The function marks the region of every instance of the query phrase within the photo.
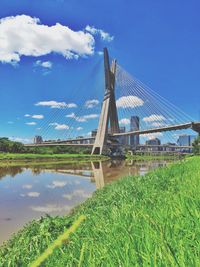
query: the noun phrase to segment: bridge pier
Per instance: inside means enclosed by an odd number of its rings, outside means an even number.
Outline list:
[[[110,69],[109,58],[107,48],[104,48],[104,60],[105,82],[105,91],[102,108],[100,116],[98,128],[93,148],[91,154],[97,154],[101,155],[106,147],[107,146],[108,132],[108,126],[110,120],[110,124],[111,134],[118,133],[119,133],[119,127],[115,97],[115,78],[116,64],[116,60],[113,61]]]

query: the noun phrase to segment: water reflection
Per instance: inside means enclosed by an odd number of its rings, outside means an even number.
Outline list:
[[[144,174],[151,169],[166,165],[166,161],[141,162],[131,161],[112,160],[101,162],[102,161],[83,163],[79,163],[61,164],[34,166],[0,167],[0,244],[21,228],[29,221],[39,218],[47,213],[51,215],[62,215],[67,213],[74,207],[79,204],[92,195],[95,190],[101,188],[106,184],[123,176]]]
[[[1,179],[7,175],[10,175],[11,177],[15,177],[17,174],[22,173],[24,169],[22,167],[14,166],[10,167],[6,166],[8,167],[1,167],[0,170],[0,179]]]
[[[101,188],[107,183],[109,183],[120,178],[120,177],[132,175],[143,175],[151,169],[153,169],[164,166],[166,165],[166,161],[140,162],[135,161],[131,160],[127,161],[113,160],[114,161],[110,161],[102,162],[101,161],[95,162],[91,162],[94,179],[96,186],[97,189]]]

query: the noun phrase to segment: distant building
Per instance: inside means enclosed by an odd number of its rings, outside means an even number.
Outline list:
[[[150,139],[145,142],[146,145],[161,145],[161,143],[160,139],[156,138],[152,139]]]
[[[168,142],[168,143],[162,145],[161,150],[163,151],[172,152],[176,150],[176,146],[178,146],[174,143],[172,143]]]
[[[130,131],[135,131],[139,130],[140,126],[139,123],[140,125],[140,121],[138,116],[131,116],[130,127]],[[131,135],[130,138],[130,145],[134,148],[136,148],[139,144],[140,143],[139,139],[139,135]]]
[[[119,139],[120,144],[127,146],[128,144],[128,139],[129,141],[128,136],[120,136]],[[126,127],[122,126],[124,127],[120,127],[119,130],[120,133],[125,133],[126,131]]]
[[[180,135],[177,141],[178,145],[181,146],[189,146],[190,144],[190,140],[189,135],[183,134],[185,135]]]
[[[161,143],[160,139],[156,138],[152,139],[150,139],[145,142],[146,146],[153,146],[151,147],[147,147],[147,150],[150,151],[159,151],[160,149],[160,147],[158,147],[162,144]]]
[[[109,126],[108,130],[108,134],[111,134],[111,128]]]
[[[34,144],[41,144],[43,141],[42,136],[35,136],[34,139]]]
[[[83,140],[79,140],[74,142],[77,144],[83,144]],[[82,139],[84,137],[82,136],[77,136],[76,139]]]
[[[192,135],[182,134],[184,135],[180,135],[177,141],[178,145],[181,146],[192,146],[193,141],[195,140],[196,136]]]
[[[92,137],[96,137],[97,133],[97,129],[93,130],[92,129],[91,135]]]

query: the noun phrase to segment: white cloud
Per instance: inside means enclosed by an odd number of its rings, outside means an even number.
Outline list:
[[[59,22],[52,26],[41,24],[40,20],[27,15],[18,15],[2,18],[0,21],[0,61],[8,63],[16,63],[20,61],[21,56],[33,56],[37,57],[45,55],[52,53],[56,53],[62,55],[67,59],[76,58],[87,55],[93,55],[94,51],[94,46],[95,42],[94,38],[90,33],[82,31],[72,31],[69,27],[62,25]],[[108,38],[105,34],[102,36],[102,40]]]
[[[85,120],[89,119],[93,119],[98,118],[99,115],[97,114],[90,114],[88,115],[84,115],[83,118],[87,119]]]
[[[75,119],[79,122],[85,122],[91,119],[95,119],[98,118],[99,115],[97,114],[88,114],[90,115],[86,115],[79,117],[78,117]]]
[[[47,69],[51,69],[53,65],[52,62],[48,61],[46,61],[42,62],[41,60],[37,60],[35,63],[35,67],[36,66],[42,67]]]
[[[32,125],[30,126],[35,125],[38,123],[34,122],[27,122],[26,125]]]
[[[66,104],[66,108],[76,108],[78,106],[74,103],[68,103],[70,104]]]
[[[166,120],[166,119],[163,115],[153,114],[147,117],[145,117],[144,116],[143,121],[148,122],[154,122]]]
[[[91,130],[90,132],[86,133],[86,136],[91,136],[92,134]]]
[[[154,139],[160,137],[164,136],[162,135],[164,134],[157,132],[159,133],[155,133],[143,134],[140,136],[145,137],[148,139]]]
[[[71,128],[67,125],[65,124],[53,123],[48,124],[51,126],[55,126],[55,128],[53,129],[58,130],[67,130]]]
[[[84,129],[81,127],[76,127],[78,128],[75,130],[79,131]]]
[[[13,124],[15,122],[11,121],[6,122],[9,124]]]
[[[43,119],[45,117],[42,115],[33,115],[32,118],[37,119]]]
[[[68,118],[76,118],[76,116],[74,112],[71,113],[65,116]]]
[[[75,120],[79,122],[86,122],[87,121],[85,117],[84,119],[84,116],[80,117],[76,117],[76,119]]]
[[[108,33],[101,29],[98,29],[93,26],[91,26],[87,25],[85,28],[86,31],[91,33],[91,34],[95,35],[99,34],[102,40],[105,41],[109,42],[113,41],[114,37],[112,36]]]
[[[42,115],[35,115],[25,114],[24,117],[28,117],[36,119],[42,119],[45,117]]]
[[[102,57],[103,53],[102,51],[98,51],[97,53],[100,57],[101,55]]]
[[[124,118],[120,120],[119,123],[119,124],[123,125],[127,125],[130,124],[130,119],[126,118]]]
[[[119,98],[116,102],[117,107],[120,108],[133,108],[141,106],[144,104],[144,101],[140,98],[136,96],[130,95],[128,96],[123,96]]]
[[[166,124],[162,122],[153,122],[151,125],[155,127],[161,127],[166,126]]]
[[[46,106],[52,108],[75,108],[78,106],[74,103],[68,103],[68,104],[64,102],[58,102],[53,100],[51,101],[41,101],[36,103],[35,106]]]
[[[93,108],[99,104],[99,101],[96,99],[91,99],[93,100],[89,100],[85,102],[85,107],[88,108]]]
[[[79,117],[74,114],[76,113],[72,113],[65,116],[68,118],[72,118],[79,122],[85,122],[89,120],[90,119],[94,119],[98,118],[99,115],[97,114],[92,114],[84,115]]]

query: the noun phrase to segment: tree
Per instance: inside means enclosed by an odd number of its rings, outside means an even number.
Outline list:
[[[0,138],[0,151],[4,152],[8,152],[9,150],[9,142],[10,142],[8,138]]]
[[[17,153],[21,153],[25,152],[25,148],[23,144],[21,143],[12,141],[7,138],[3,137],[4,138],[0,138],[0,152],[4,152]]]
[[[192,145],[193,145],[193,153],[196,155],[200,155],[200,134],[195,140]]]

